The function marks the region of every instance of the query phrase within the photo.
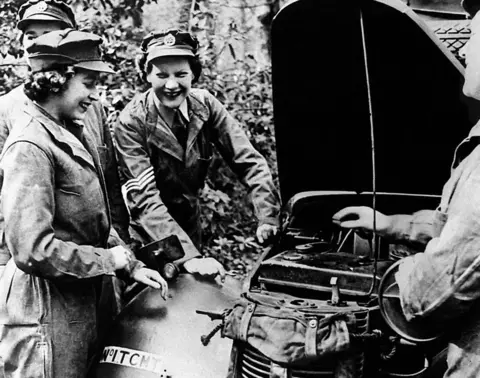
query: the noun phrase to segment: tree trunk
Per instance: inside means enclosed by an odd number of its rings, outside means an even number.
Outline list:
[[[271,41],[270,30],[273,19],[276,14],[280,10],[281,6],[281,0],[271,0],[269,4],[269,9],[266,13],[259,17],[261,23],[266,36],[265,41],[266,39],[266,49],[268,52],[269,57],[271,57]]]
[[[196,0],[180,0],[178,1],[179,7],[179,24],[180,28],[185,29],[183,30],[191,31],[191,22],[190,22],[193,15],[193,11],[195,10],[196,2]]]

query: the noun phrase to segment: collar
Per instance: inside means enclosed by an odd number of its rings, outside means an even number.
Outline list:
[[[71,127],[73,129],[81,130],[85,126],[81,123],[76,121],[70,121],[68,125],[64,123],[62,123],[45,110],[38,102],[34,101],[32,101],[35,106],[35,109],[39,111],[40,115],[41,114],[64,129],[70,131]]]
[[[184,100],[178,109],[180,113],[187,122],[191,121],[190,120],[188,112],[188,104],[186,100]]]
[[[63,128],[65,128],[63,124],[59,122],[59,120],[54,117],[43,107],[37,102],[36,101],[32,101],[34,105],[34,109],[36,110],[42,115],[59,126]]]
[[[190,119],[188,110],[188,104],[186,100],[186,98],[181,104],[178,109],[179,112],[185,121],[190,122]],[[165,113],[165,107],[159,100],[158,98],[154,93],[153,98],[157,111],[162,115],[162,118]]]
[[[72,132],[68,130],[66,126],[62,124],[48,113],[46,110],[33,101],[24,111],[38,121],[47,131],[52,138],[62,145],[64,149],[70,150],[72,154],[82,159],[96,169],[96,163],[90,151],[88,151],[84,145]],[[83,126],[75,122],[73,126],[81,128]]]
[[[452,170],[456,168],[480,143],[480,120],[470,131],[468,136],[457,146],[455,150],[454,157],[451,167]]]
[[[480,135],[480,120],[477,124],[473,126],[469,133],[468,138],[475,137],[479,137]]]

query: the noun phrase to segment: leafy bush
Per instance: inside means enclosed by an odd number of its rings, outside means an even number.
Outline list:
[[[259,245],[255,243],[254,237],[257,224],[245,189],[219,156],[215,155],[209,174],[208,183],[201,198],[203,206],[205,249],[206,254],[213,256],[230,268],[246,273],[250,268],[260,249]],[[271,129],[272,121],[272,102],[270,96],[270,73],[268,69],[259,70],[250,62],[246,62],[238,68],[230,71],[217,72],[213,69],[209,71],[201,85],[211,90],[226,106],[230,112],[244,129],[255,147],[266,157],[270,167],[276,166],[274,146],[274,137]],[[210,84],[214,80],[216,84],[216,90],[212,91]],[[210,79],[208,74],[212,75]]]
[[[27,71],[27,67],[26,62],[21,59],[23,54],[16,27],[16,15],[19,5],[18,1],[12,0],[6,0],[0,4],[0,19],[2,20],[0,26],[0,95],[6,93],[13,88],[19,85],[22,81]]]
[[[252,56],[247,55],[244,61],[238,58],[233,45],[244,38],[246,31],[240,30],[236,24],[229,24],[220,37],[205,21],[211,15],[208,9],[200,9],[196,14],[191,27],[196,31],[200,41],[200,45],[204,47],[200,52],[203,68],[202,79],[198,86],[207,89],[219,99],[243,128],[254,146],[267,160],[271,168],[276,167],[275,143],[273,129],[273,107],[271,95],[271,72],[269,66],[263,67],[259,66]],[[251,204],[244,187],[238,184],[238,179],[219,156],[215,154],[206,185],[201,196],[204,234],[204,254],[215,257],[227,267],[242,274],[247,273],[251,268],[261,248],[256,242],[255,235],[257,223],[253,213]],[[230,54],[233,62],[230,67],[223,69],[218,68],[218,58],[223,53]],[[273,175],[276,179],[276,170]]]

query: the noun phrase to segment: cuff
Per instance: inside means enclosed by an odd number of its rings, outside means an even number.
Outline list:
[[[101,253],[100,258],[102,265],[103,269],[106,275],[115,275],[115,264],[113,255],[109,249],[104,249],[102,255]]]
[[[134,281],[133,276],[136,271],[146,266],[144,263],[134,258],[125,268],[121,270],[116,272],[116,276],[124,281],[128,284],[132,284]]]
[[[396,241],[405,241],[409,240],[409,236],[408,231],[409,230],[412,218],[412,215],[390,215],[391,223],[389,230],[387,232],[387,237]]]

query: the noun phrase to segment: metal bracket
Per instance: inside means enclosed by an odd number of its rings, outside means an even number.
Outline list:
[[[331,289],[332,289],[331,296],[331,300],[328,301],[328,304],[334,306],[345,306],[346,304],[345,302],[341,300],[341,296],[340,289],[338,285],[338,277],[331,277],[330,281]]]

